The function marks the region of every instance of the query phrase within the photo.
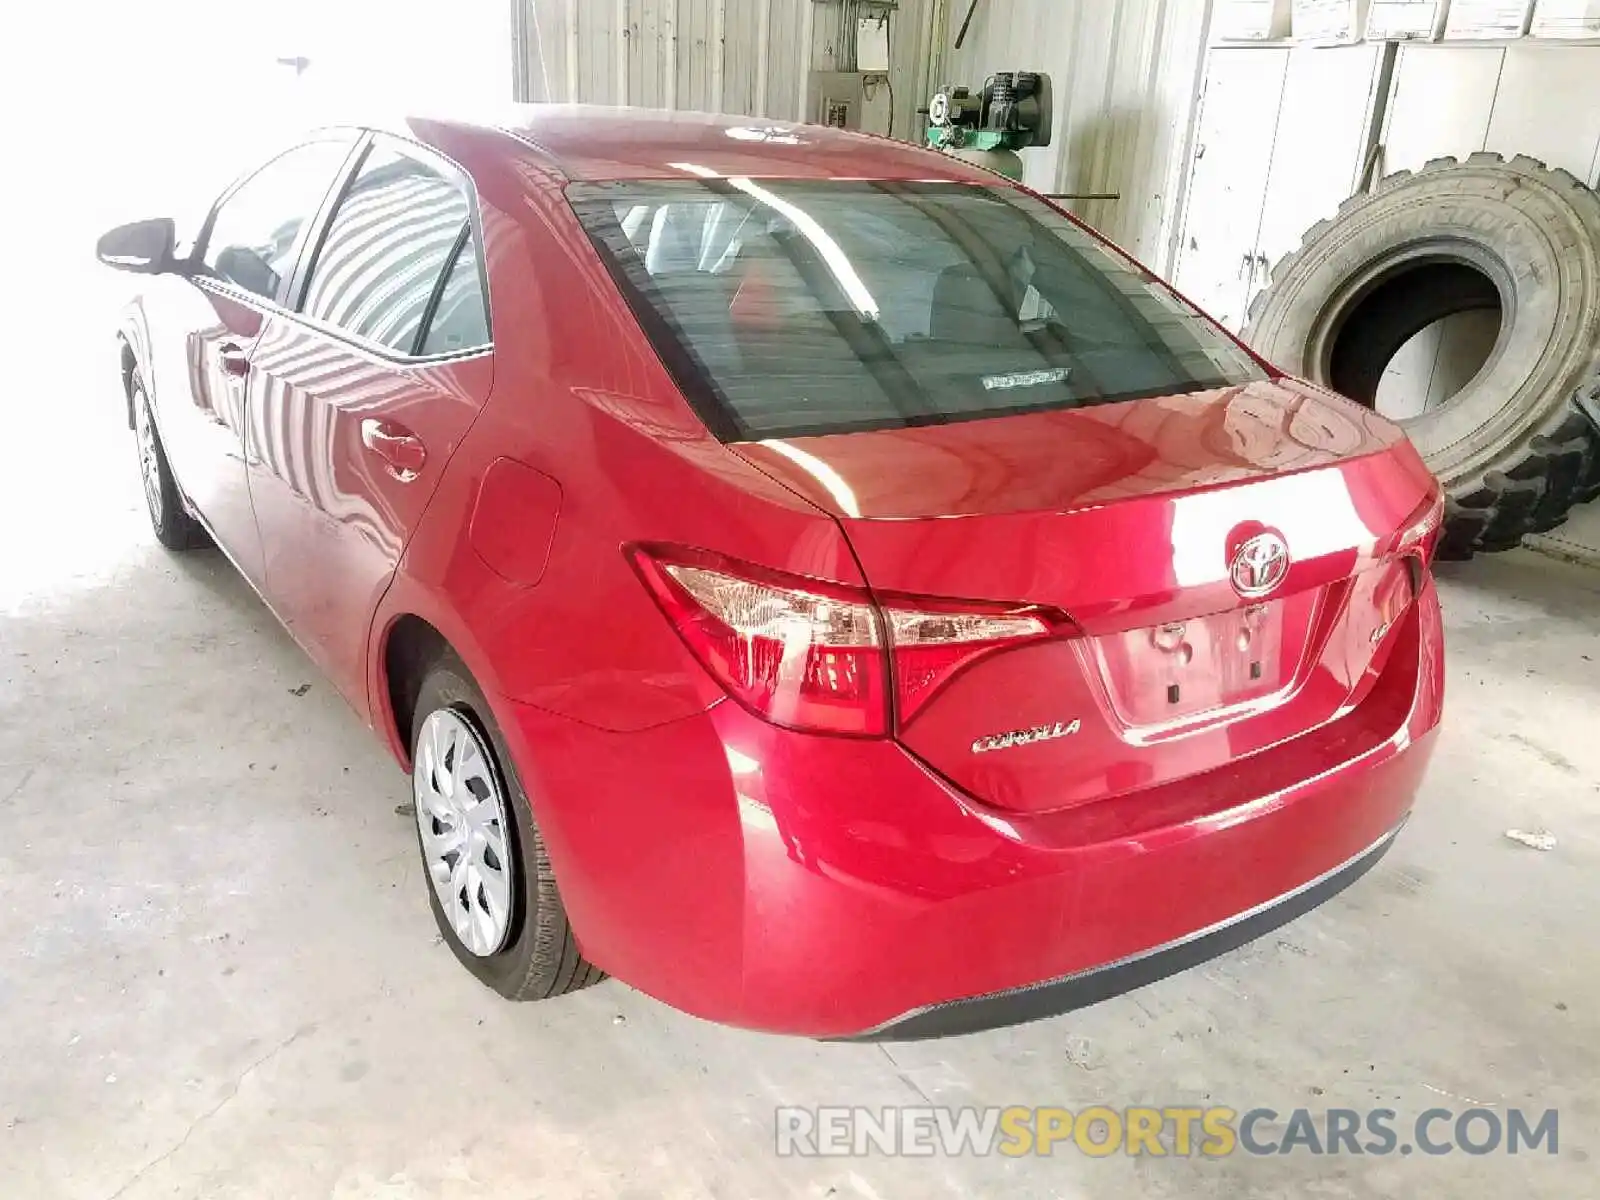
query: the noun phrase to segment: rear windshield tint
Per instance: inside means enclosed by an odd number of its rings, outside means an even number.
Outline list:
[[[952,422],[1006,414],[1070,408],[1247,383],[1265,377],[1253,358],[1152,276],[1091,234],[1019,190],[968,184],[717,179],[572,184],[568,197],[667,366],[712,432],[726,442]]]

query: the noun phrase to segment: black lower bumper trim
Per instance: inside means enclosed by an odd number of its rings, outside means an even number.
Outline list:
[[[1224,922],[1135,956],[1068,976],[1001,992],[919,1008],[866,1033],[835,1039],[845,1041],[910,1041],[950,1036],[1018,1024],[1079,1009],[1167,977],[1243,945],[1314,909],[1356,881],[1383,857],[1399,833],[1400,826],[1349,861],[1297,889]]]

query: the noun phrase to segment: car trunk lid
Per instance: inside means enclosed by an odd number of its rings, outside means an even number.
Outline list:
[[[1359,700],[1382,667],[1394,625],[1415,587],[1415,570],[1394,554],[1395,538],[1431,494],[1432,478],[1398,430],[1376,415],[1307,385],[1263,381],[1245,386],[1082,409],[895,430],[739,444],[729,448],[838,516],[873,591],[888,605],[902,596],[1046,608],[1070,617],[1064,634],[986,653],[955,675],[898,730],[901,741],[928,764],[982,801],[1011,810],[1040,811],[1082,804],[1210,770],[1324,724]],[[1288,550],[1283,576],[1257,594],[1247,559],[1262,547]]]

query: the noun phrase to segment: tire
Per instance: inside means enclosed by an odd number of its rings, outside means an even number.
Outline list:
[[[1315,225],[1299,248],[1275,267],[1270,285],[1254,302],[1244,338],[1271,362],[1373,407],[1384,368],[1403,343],[1435,321],[1460,312],[1498,308],[1504,315],[1499,336],[1480,371],[1460,392],[1401,424],[1447,493],[1447,517],[1440,557],[1459,558],[1518,545],[1524,535],[1558,526],[1573,505],[1600,493],[1600,432],[1584,417],[1579,401],[1600,392],[1600,197],[1571,175],[1528,158],[1475,153],[1467,162],[1440,158],[1415,173],[1401,172],[1342,204],[1337,218]]]
[[[1580,393],[1575,399],[1575,404],[1590,424],[1595,445],[1600,446],[1600,383],[1585,393]],[[1591,455],[1588,471],[1580,479],[1577,489],[1577,499],[1580,504],[1600,498],[1600,452]]]
[[[210,540],[203,527],[186,509],[154,420],[153,410],[140,373],[135,369],[127,379],[131,409],[133,413],[141,477],[153,530],[158,541],[169,550],[182,552],[207,546]]]
[[[583,958],[570,927],[544,844],[533,818],[530,804],[484,695],[455,656],[446,652],[426,671],[417,700],[411,740],[418,841],[430,906],[442,937],[463,966],[480,981],[510,1000],[541,1000],[577,990],[606,978],[602,972]],[[437,766],[449,770],[477,753],[484,755],[477,787],[488,783],[498,791],[484,799],[469,787],[468,792],[484,804],[497,801],[505,819],[502,829],[509,904],[504,931],[472,947],[457,925],[465,907],[468,927],[486,911],[486,891],[468,899],[458,891],[448,913],[440,896],[448,887],[435,886],[435,862],[426,831],[447,832],[447,825],[432,817],[425,775]],[[425,734],[440,727],[454,729],[459,721],[471,736],[460,740],[454,762],[422,745]],[[487,866],[480,865],[478,874],[485,879],[494,874],[493,855],[486,855]]]

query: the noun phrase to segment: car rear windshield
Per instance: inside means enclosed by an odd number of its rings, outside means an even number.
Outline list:
[[[699,178],[572,184],[568,197],[668,368],[713,433],[726,442],[954,422],[997,415],[1079,407],[1240,384],[1265,377],[1259,365],[1229,337],[1142,268],[1072,221],[1018,189],[962,184]]]

